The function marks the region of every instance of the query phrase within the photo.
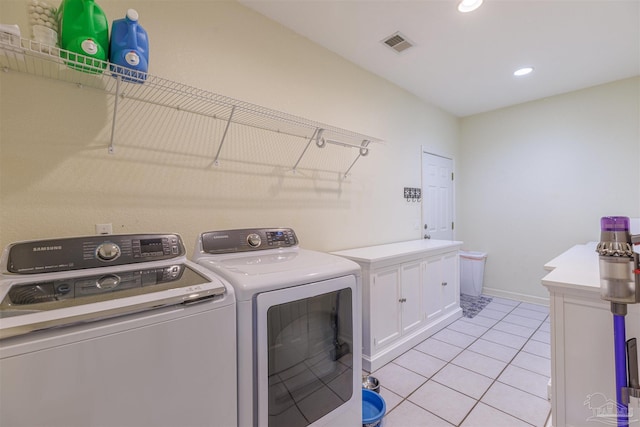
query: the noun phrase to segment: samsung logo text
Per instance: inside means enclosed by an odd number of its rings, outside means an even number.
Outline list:
[[[31,250],[34,252],[56,251],[62,250],[62,246],[61,245],[57,245],[55,246],[43,246],[35,247]]]

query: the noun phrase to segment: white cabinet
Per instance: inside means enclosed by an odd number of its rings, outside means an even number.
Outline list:
[[[423,319],[421,308],[421,297],[422,293],[420,288],[422,263],[415,261],[401,264],[400,298],[402,335],[408,333],[420,325]]]
[[[370,319],[372,344],[374,351],[387,345],[400,337],[402,332],[401,319],[400,294],[400,274],[399,269],[395,267],[387,270],[383,269],[374,272],[370,277],[370,310],[371,314]],[[388,303],[395,300],[398,303],[392,304]]]
[[[453,253],[448,253],[443,255],[441,260],[442,296],[442,305],[445,312],[447,312],[460,306],[460,301],[459,274],[460,273],[458,252]]]
[[[422,265],[420,261],[374,270],[369,278],[371,290],[370,295],[370,300],[372,340],[372,346],[374,351],[384,347],[401,336],[410,332],[421,324],[423,319],[421,308],[421,273]]]
[[[438,318],[459,307],[459,264],[457,251],[445,253],[439,256],[434,256],[430,257],[423,262],[424,271],[422,277],[423,299],[423,304],[425,315],[427,321]]]
[[[459,306],[459,275],[458,252],[463,242],[454,241],[418,240],[342,251],[333,253],[348,258],[360,264],[363,272],[363,370],[374,371],[460,317],[462,312]]]
[[[442,289],[440,273],[442,261],[435,257],[428,260],[425,260],[423,265],[424,271],[422,279],[423,293],[423,303],[426,319],[429,320],[435,319],[439,317],[443,311],[442,302]]]

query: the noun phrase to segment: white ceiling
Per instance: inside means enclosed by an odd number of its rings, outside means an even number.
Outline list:
[[[239,0],[245,5],[354,63],[396,84],[424,100],[460,117],[475,114],[625,78],[640,75],[640,0],[486,0],[478,10],[464,14],[457,11],[457,0],[284,0]],[[399,54],[380,42],[398,30],[416,45]],[[536,68],[530,76],[517,78],[512,75],[516,68],[529,65]]]

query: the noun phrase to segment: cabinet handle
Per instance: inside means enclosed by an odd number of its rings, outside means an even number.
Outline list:
[[[399,299],[399,302],[402,303],[406,302],[406,298],[403,298]]]
[[[442,285],[443,286],[447,286],[448,283],[446,282],[442,282],[441,286]]]

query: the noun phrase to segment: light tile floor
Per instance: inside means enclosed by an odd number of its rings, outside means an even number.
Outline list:
[[[387,412],[383,421],[383,427],[453,426],[467,427],[526,426],[544,427],[549,417],[551,405],[547,399],[547,386],[550,376],[550,335],[549,312],[548,307],[493,297],[493,301],[474,318],[461,318],[373,373],[380,382],[382,395],[387,405]]]

